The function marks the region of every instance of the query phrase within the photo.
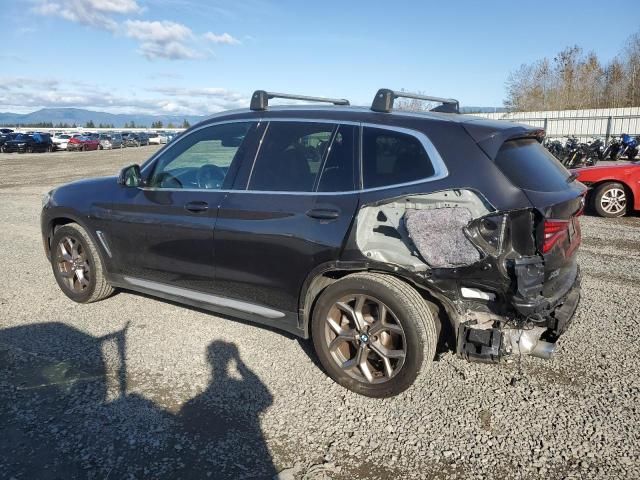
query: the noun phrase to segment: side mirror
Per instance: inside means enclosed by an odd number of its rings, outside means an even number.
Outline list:
[[[118,178],[118,184],[127,187],[139,187],[142,183],[142,178],[141,171],[139,165],[135,164],[126,167],[122,169],[119,173]]]

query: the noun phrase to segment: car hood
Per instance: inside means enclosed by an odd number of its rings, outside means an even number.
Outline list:
[[[58,186],[54,190],[55,192],[59,192],[63,190],[74,191],[81,190],[85,190],[90,193],[94,188],[98,189],[107,185],[111,184],[113,185],[117,183],[117,176],[113,176],[97,177],[78,180]]]

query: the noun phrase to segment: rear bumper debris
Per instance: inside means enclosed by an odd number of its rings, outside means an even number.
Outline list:
[[[543,313],[538,313],[533,317],[522,317],[514,319],[509,319],[505,317],[497,317],[491,322],[479,323],[475,320],[463,322],[459,325],[457,335],[457,354],[470,361],[489,362],[493,363],[510,354],[523,355],[530,355],[542,358],[549,358],[554,353],[557,340],[568,328],[577,308],[580,297],[580,276],[578,271],[571,289],[563,297],[554,302],[552,309],[548,309]]]

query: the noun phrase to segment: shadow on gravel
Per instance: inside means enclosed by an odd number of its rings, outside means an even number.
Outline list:
[[[128,391],[126,364],[126,329],[98,339],[61,323],[46,323],[0,330],[0,478],[68,479],[73,478],[234,478],[272,478],[276,473],[260,427],[259,414],[272,403],[272,395],[256,375],[243,363],[235,344],[217,341],[209,345],[207,353],[211,368],[211,380],[206,390],[183,405],[177,413],[167,411],[142,396]],[[159,385],[157,390],[168,391],[171,385]]]

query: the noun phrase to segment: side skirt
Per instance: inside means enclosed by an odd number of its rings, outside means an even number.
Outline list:
[[[112,286],[135,291],[178,303],[184,304],[248,321],[283,330],[296,336],[305,338],[304,333],[298,326],[298,315],[293,312],[283,312],[260,305],[204,292],[174,286],[154,281],[127,276],[111,274],[108,279]]]

